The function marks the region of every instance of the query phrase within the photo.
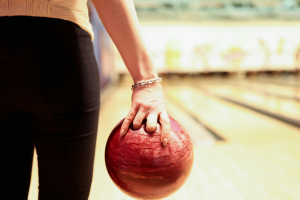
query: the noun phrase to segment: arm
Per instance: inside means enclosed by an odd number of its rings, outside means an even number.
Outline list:
[[[134,5],[132,0],[92,0],[92,1],[103,24],[116,46],[121,55],[124,62],[132,77],[134,82],[156,78],[158,77],[151,57],[142,40],[140,33],[139,25],[135,10]],[[132,96],[132,103],[131,108],[121,127],[121,135],[125,135],[131,123],[133,123],[133,128],[138,129],[141,125],[143,120],[147,119],[146,129],[149,133],[155,131],[158,118],[162,126],[162,133],[161,140],[164,146],[169,139],[170,129],[170,124],[165,105],[163,96],[162,87],[158,82],[153,84],[150,84],[144,87],[138,87],[134,89]]]

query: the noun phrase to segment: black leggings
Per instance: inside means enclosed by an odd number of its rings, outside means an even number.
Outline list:
[[[0,17],[0,200],[23,200],[27,199],[30,182],[34,145],[38,154],[39,179],[39,200],[87,200],[92,180],[94,156],[98,122],[100,97],[99,74],[93,51],[90,35],[74,23],[58,19],[20,16],[22,17]]]

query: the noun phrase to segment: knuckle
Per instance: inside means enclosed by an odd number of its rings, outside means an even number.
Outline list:
[[[149,109],[151,106],[152,105],[146,102],[144,102],[142,106],[144,109]]]
[[[129,115],[126,116],[126,119],[128,120],[132,120],[133,118],[133,116],[129,114]],[[127,122],[127,123],[128,123],[129,122]]]
[[[156,106],[153,104],[152,103],[149,107],[149,110],[152,111],[156,109]]]
[[[166,108],[164,101],[160,100],[154,100],[150,101],[151,103],[151,107],[154,109],[158,108],[161,109],[165,110]]]
[[[140,108],[140,111],[144,113],[145,112],[148,110],[147,108],[143,106],[143,107]]]
[[[138,107],[142,105],[142,102],[140,101],[135,101],[134,103],[133,101],[133,106]]]
[[[165,101],[159,101],[159,103],[164,109],[166,106],[164,102]]]
[[[121,126],[121,130],[122,129],[126,131],[128,127],[128,125],[124,124]]]
[[[158,106],[162,107],[160,108],[165,108],[166,106],[164,102],[165,101],[160,100],[156,102]]]
[[[128,123],[124,122],[121,127],[122,129],[126,129],[124,128],[128,127]]]

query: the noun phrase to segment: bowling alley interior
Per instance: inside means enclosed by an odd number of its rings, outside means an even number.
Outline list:
[[[133,0],[139,21],[143,41],[150,52],[162,85],[168,114],[178,122],[187,132],[191,140],[194,155],[192,169],[186,181],[176,192],[165,198],[167,200],[300,200],[300,0]],[[88,2],[89,16],[95,36],[93,41],[94,51],[100,73],[101,91],[100,101],[101,105],[95,157],[93,180],[89,200],[127,200],[134,199],[121,191],[112,180],[107,170],[105,162],[105,150],[108,137],[118,122],[128,115],[131,105],[132,85],[133,81],[116,47],[106,31],[91,2]],[[35,153],[33,164],[29,200],[38,200],[38,176],[37,157]]]

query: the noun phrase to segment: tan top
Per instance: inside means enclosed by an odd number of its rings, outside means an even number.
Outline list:
[[[0,0],[0,16],[33,16],[40,17],[57,18],[73,22],[80,26],[83,29],[90,33],[93,40],[93,34],[92,27],[89,21],[88,11],[87,4],[87,0]]]

